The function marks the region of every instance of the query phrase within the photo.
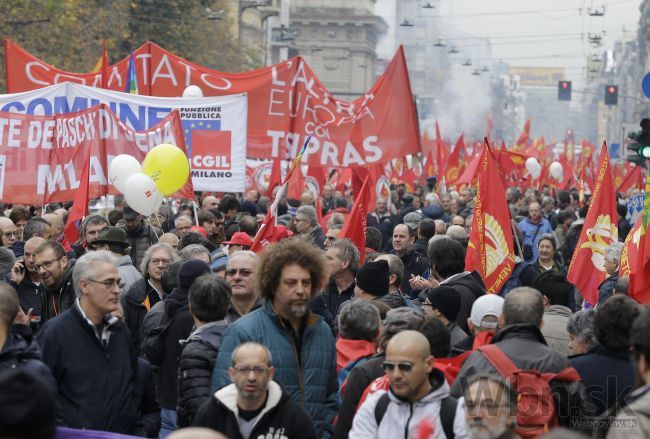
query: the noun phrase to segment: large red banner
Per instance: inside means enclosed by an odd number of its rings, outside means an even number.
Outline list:
[[[295,157],[307,134],[313,138],[303,160],[311,165],[345,167],[381,163],[420,151],[419,133],[404,51],[401,47],[373,87],[361,97],[351,102],[334,98],[300,56],[269,67],[241,73],[226,73],[199,66],[181,58],[152,43],[148,42],[133,52],[139,93],[155,96],[180,96],[187,86],[193,84],[201,88],[205,96],[223,95],[246,92],[248,96],[248,157],[269,159],[278,157],[289,159]],[[102,73],[73,73],[60,70],[35,57],[9,40],[5,40],[6,89],[11,93],[27,91],[64,81],[69,81],[97,87],[102,86]],[[108,67],[106,84],[108,89],[124,91],[127,86],[128,57]]]
[[[122,123],[107,105],[102,104],[79,112],[53,116],[36,116],[5,112],[0,112],[0,199],[7,203],[42,205],[49,203],[73,200],[80,183],[81,173],[90,150],[90,184],[89,199],[97,198],[103,195],[120,193],[108,182],[108,166],[112,158],[120,154],[129,154],[141,162],[149,150],[158,144],[167,143],[176,145],[186,153],[186,148],[178,111],[174,110],[158,124],[145,131],[134,131]],[[173,196],[193,198],[192,182],[189,178],[185,187]]]

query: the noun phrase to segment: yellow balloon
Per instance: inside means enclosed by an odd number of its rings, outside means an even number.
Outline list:
[[[148,152],[143,162],[143,172],[152,178],[156,185],[158,191],[167,196],[171,195],[176,192],[184,186],[190,174],[190,169],[188,159],[181,149],[171,144],[159,144]]]

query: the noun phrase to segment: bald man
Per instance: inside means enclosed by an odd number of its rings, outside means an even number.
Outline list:
[[[201,207],[202,209],[206,210],[211,209],[215,209],[218,207],[219,201],[215,196],[207,196],[202,200]]]
[[[31,317],[34,322],[40,321],[41,311],[42,313],[41,278],[39,272],[35,269],[36,261],[36,249],[47,241],[41,237],[33,237],[26,241],[24,247],[24,254],[23,258],[17,261],[12,270],[10,283],[15,289],[19,298],[21,309],[27,314],[31,308],[32,312]]]
[[[159,238],[159,242],[169,244],[174,250],[178,250],[179,239],[177,235],[173,233],[165,233]]]
[[[2,246],[9,248],[17,241],[19,240],[18,232],[17,228],[11,219],[4,217],[0,217],[0,231],[2,234]]]
[[[227,370],[232,383],[215,392],[212,397],[201,406],[193,421],[194,426],[207,427],[224,434],[230,438],[238,437],[255,438],[277,437],[314,439],[318,437],[311,420],[306,411],[286,393],[278,383],[273,380],[275,370],[272,364],[271,352],[265,346],[256,342],[244,342],[233,351],[231,365]]]
[[[63,220],[61,216],[55,213],[47,213],[41,217],[46,220],[50,225],[46,234],[50,236],[50,241],[57,241],[62,233],[64,225]]]
[[[178,430],[167,436],[167,439],[227,439],[225,436],[213,430],[206,428],[194,427]]]
[[[349,435],[349,439],[376,437],[417,437],[422,421],[433,422],[433,431],[444,431],[446,437],[466,436],[464,415],[464,409],[456,410],[457,400],[449,395],[449,387],[441,371],[434,369],[434,360],[428,340],[421,332],[406,329],[392,337],[386,348],[386,358],[382,366],[390,383],[390,391],[378,391],[367,399],[361,406],[354,419],[352,428]]]

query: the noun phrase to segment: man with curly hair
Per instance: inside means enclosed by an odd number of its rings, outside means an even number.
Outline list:
[[[327,270],[324,255],[318,248],[300,239],[295,238],[283,240],[267,248],[261,256],[256,274],[256,287],[266,302],[262,307],[238,319],[223,336],[212,379],[212,391],[231,383],[226,370],[231,364],[231,356],[236,347],[245,342],[254,341],[268,347],[274,359],[275,378],[297,403],[304,407],[313,420],[319,436],[332,437],[332,422],[337,410],[337,385],[335,344],[329,326],[321,319],[309,311],[308,303],[322,288],[327,278]]]

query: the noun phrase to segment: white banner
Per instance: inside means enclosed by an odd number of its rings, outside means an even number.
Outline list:
[[[179,110],[189,154],[194,188],[199,191],[224,192],[244,192],[246,180],[247,94],[199,98],[165,98],[135,95],[69,83],[63,83],[23,93],[0,95],[0,110],[23,114],[46,115],[62,114],[79,111],[101,103],[107,104],[125,124],[139,131],[147,129],[156,124],[174,109]]]

